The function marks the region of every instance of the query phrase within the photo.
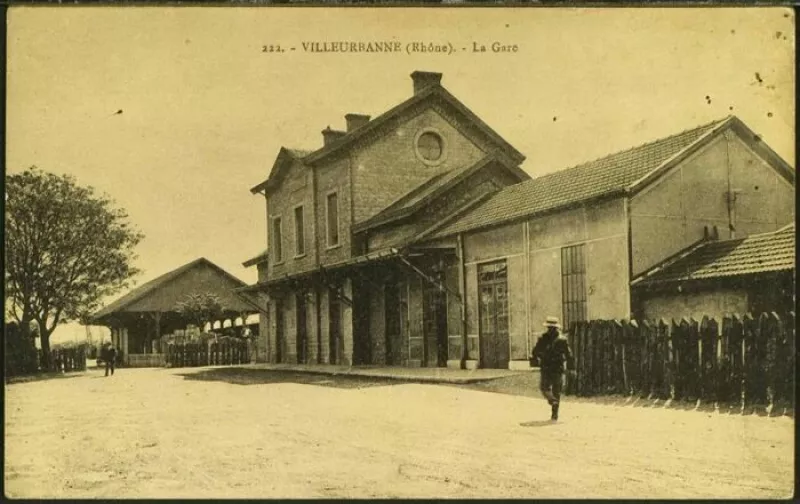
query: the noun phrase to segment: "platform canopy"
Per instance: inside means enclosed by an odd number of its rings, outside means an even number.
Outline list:
[[[191,294],[212,294],[217,296],[222,306],[221,320],[234,319],[259,312],[259,305],[254,295],[235,291],[247,285],[242,281],[205,258],[199,258],[137,287],[92,315],[91,320],[92,324],[119,327],[152,315],[160,319],[161,323],[173,326],[180,325],[185,327],[186,321],[182,320],[176,308],[177,304]]]

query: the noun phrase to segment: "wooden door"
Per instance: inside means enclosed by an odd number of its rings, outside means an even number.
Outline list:
[[[479,323],[480,355],[481,367],[503,369],[508,368],[509,358],[508,305],[507,292],[507,267],[505,261],[479,265],[478,276],[479,304]]]
[[[423,293],[423,365],[430,367],[445,367],[447,363],[447,329],[446,294],[437,287],[431,284],[426,284]],[[437,273],[437,280],[444,284],[443,274]]]

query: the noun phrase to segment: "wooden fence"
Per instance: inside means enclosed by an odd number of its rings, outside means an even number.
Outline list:
[[[42,351],[38,349],[38,355],[41,371],[48,372],[61,372],[86,371],[86,351],[84,346],[70,348],[51,348],[49,366],[46,366],[43,358]]]
[[[602,320],[576,323],[572,326],[569,337],[576,363],[576,379],[570,383],[566,392],[583,396],[606,394],[630,394],[663,398],[739,403],[745,405],[757,404],[794,406],[795,314],[791,312],[784,315],[773,313],[724,317],[721,322],[705,316],[700,322],[693,319],[649,322]]]
[[[165,356],[167,366],[174,367],[192,367],[214,365],[233,365],[249,363],[250,359],[247,342],[243,340],[231,340],[215,342],[196,342],[174,343],[168,344]]]

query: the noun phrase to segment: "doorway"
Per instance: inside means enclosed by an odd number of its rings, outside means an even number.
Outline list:
[[[447,319],[447,294],[431,283],[426,283],[423,292],[423,364],[427,367],[446,367],[448,354]],[[444,275],[441,271],[435,274],[435,279],[440,285],[444,285]]]
[[[508,302],[507,289],[507,266],[505,261],[478,265],[479,316],[480,363],[482,368],[504,369],[508,367],[509,359]]]

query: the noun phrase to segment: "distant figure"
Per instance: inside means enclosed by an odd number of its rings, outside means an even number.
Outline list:
[[[534,347],[531,357],[531,367],[538,363],[540,367],[540,390],[551,406],[551,420],[556,421],[558,417],[560,400],[564,379],[565,365],[570,370],[574,370],[574,361],[567,341],[559,332],[561,326],[557,317],[547,317],[544,325],[548,331],[542,335]]]
[[[251,329],[245,325],[242,331],[242,337],[246,342],[248,355],[250,363],[255,363],[256,359],[256,348],[255,343]]]
[[[115,348],[112,343],[107,343],[103,348],[103,353],[102,357],[105,363],[105,376],[109,376],[109,369],[112,376],[113,376],[115,368],[116,355],[117,353]]]

